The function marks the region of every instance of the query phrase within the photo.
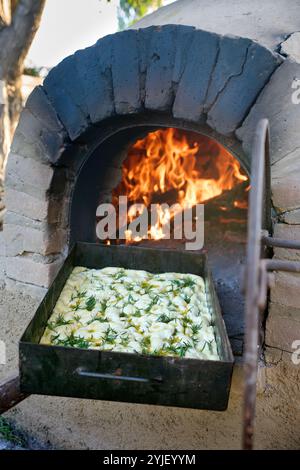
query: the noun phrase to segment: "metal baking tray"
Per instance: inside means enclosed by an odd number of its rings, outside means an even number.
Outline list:
[[[127,246],[108,246],[99,244],[77,243],[71,251],[55,279],[35,313],[33,318],[22,337],[19,346],[19,355],[21,390],[25,393],[83,398],[182,407],[200,409],[223,410],[227,409],[234,360],[211,275],[207,265],[206,255],[193,252],[167,250]],[[156,273],[163,272],[176,272],[196,274],[203,276],[215,327],[218,351],[221,359],[217,361],[155,356],[74,348],[39,344],[47,323],[64,285],[74,266],[84,266],[90,268],[101,268],[107,266],[116,266],[132,269],[141,269]]]

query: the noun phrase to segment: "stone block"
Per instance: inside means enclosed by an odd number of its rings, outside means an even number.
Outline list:
[[[141,108],[140,91],[139,62],[138,33],[132,29],[115,35],[112,42],[112,69],[113,91],[115,106],[116,114],[127,114],[136,113]]]
[[[258,95],[263,88],[278,65],[279,65],[277,57],[269,50],[263,47],[258,44],[252,43],[247,52],[247,57],[241,74],[231,77],[223,90],[219,95],[208,113],[208,124],[214,129],[220,133],[226,135],[232,134],[242,122],[245,117],[254,103]]]
[[[36,286],[48,288],[50,285],[61,266],[63,262],[62,256],[56,259],[51,257],[50,262],[46,263],[44,258],[36,256],[28,255],[24,256],[6,257],[6,273],[9,278],[23,283],[32,284]]]
[[[5,278],[5,290],[15,295],[16,294],[28,297],[29,296],[36,301],[37,306],[42,300],[47,292],[47,288],[43,287],[36,286],[34,285],[16,281],[8,278]],[[27,326],[27,324],[23,327]]]
[[[299,174],[300,170],[300,147],[295,149],[289,153],[280,160],[272,164],[271,171],[271,175],[273,180],[282,179],[292,177],[296,174]]]
[[[229,36],[225,36],[220,39],[218,58],[212,76],[210,84],[208,89],[205,106],[207,110],[212,106],[220,94],[232,78],[238,76],[242,73],[245,62],[247,57],[247,53],[251,42],[249,39],[241,38],[236,38]]]
[[[293,241],[300,241],[300,226],[294,225],[290,225],[279,223],[280,224],[275,224],[274,229],[274,237],[280,238]],[[274,253],[275,257],[279,259],[284,259],[296,261],[300,261],[300,250],[280,248],[274,247]],[[300,304],[300,297],[299,299],[299,306]]]
[[[285,176],[281,178],[272,180],[272,198],[273,204],[277,212],[280,213],[293,210],[299,208],[300,202],[300,185],[299,174],[295,173],[294,175],[289,176]]]
[[[280,48],[280,53],[289,57],[300,63],[300,32],[298,31],[289,35],[287,39],[285,41],[281,43]]]
[[[279,349],[272,347],[267,346],[266,348],[265,346],[265,360],[267,365],[277,365],[282,359],[283,351],[280,349]]]
[[[82,134],[87,129],[89,125],[84,106],[84,100],[81,99],[82,91],[78,78],[74,55],[65,59],[57,66],[50,71],[44,82],[43,86],[47,95],[63,124],[71,140],[74,140]]]
[[[46,164],[49,160],[44,154],[44,150],[42,146],[38,140],[33,141],[24,136],[19,129],[16,129],[10,151],[17,154],[40,161],[44,161]]]
[[[140,85],[140,99],[143,106],[145,102],[146,86],[146,82],[147,68],[148,66],[151,47],[152,40],[152,36],[153,32],[155,32],[157,28],[150,26],[151,27],[140,29],[138,31],[138,38],[137,36],[138,41],[139,61]]]
[[[154,35],[152,34],[148,60],[146,82],[145,107],[148,109],[163,111],[169,109],[172,104],[174,97],[172,78],[175,58],[175,50],[174,46],[176,38],[176,26],[168,25],[161,28],[157,28]]]
[[[288,307],[292,307],[299,308],[300,290],[300,274],[294,273],[280,272],[276,272],[274,276],[275,280],[275,286],[271,290],[270,296],[271,302],[277,303]]]
[[[39,221],[28,217],[25,217],[21,215],[14,212],[8,210],[6,214],[5,213],[4,225],[4,229],[7,224],[12,225],[18,225],[23,227],[27,227],[31,228],[38,229],[44,224]]]
[[[250,154],[252,145],[254,132],[258,122],[262,118],[268,118],[270,123],[270,155],[273,164],[293,152],[300,147],[300,136],[299,132],[300,112],[300,105],[294,104],[292,100],[292,96],[295,89],[292,88],[293,81],[300,76],[300,65],[287,59],[274,71],[274,72],[256,101],[255,105],[251,109],[241,128],[236,133],[239,139],[243,141],[243,146],[246,153]]]
[[[290,225],[300,225],[300,209],[294,209],[296,210],[287,211],[280,215],[279,219],[280,221]]]
[[[51,163],[55,164],[59,161],[60,157],[65,149],[67,144],[67,135],[62,123],[59,119],[57,114],[44,91],[43,87],[37,86],[26,101],[26,109],[30,111],[33,116],[41,123],[41,138],[46,149],[48,149],[48,153],[45,155]],[[44,129],[48,130],[44,137],[43,133]],[[18,153],[17,149],[16,153]]]
[[[218,36],[212,33],[199,30],[195,30],[189,53],[189,59],[184,70],[180,81],[177,90],[173,108],[173,113],[174,117],[181,118],[193,121],[199,121],[203,113],[207,91],[214,65],[216,60],[218,49]]]
[[[175,55],[172,80],[176,90],[176,86],[180,81],[189,57],[189,53],[191,45],[193,40],[193,36],[196,28],[189,26],[183,26],[177,27],[176,37],[175,44]]]
[[[65,132],[63,125],[60,120],[54,108],[48,98],[43,87],[38,85],[32,92],[28,98],[26,102],[26,109],[30,111],[33,115],[49,129],[55,132]]]
[[[41,223],[39,229],[17,225],[5,224],[4,229],[4,235],[6,243],[6,256],[16,256],[25,253],[37,253],[43,255],[55,254],[63,251],[66,241],[66,231],[58,228],[49,226]]]
[[[8,159],[6,170],[6,183],[7,187],[21,192],[24,192],[34,197],[45,197],[46,193],[49,189],[54,175],[54,170],[50,165],[25,157],[12,153],[10,153]]]
[[[82,94],[89,117],[92,123],[96,123],[114,114],[115,110],[114,107],[113,90],[111,66],[111,50],[112,36],[106,36],[98,41],[95,45],[75,53],[76,63],[78,72],[82,85]]]
[[[15,153],[41,161],[56,163],[66,148],[65,135],[61,128],[54,130],[47,128],[47,123],[42,123],[43,112],[41,109],[41,118],[36,117],[29,109],[25,108],[22,112],[20,118],[14,137],[11,150]]]
[[[62,200],[57,201],[49,198],[46,196],[37,198],[26,193],[18,191],[8,187],[5,192],[5,205],[8,210],[9,211],[22,216],[43,222],[47,221],[50,223],[57,223],[60,219],[59,213],[62,205]]]
[[[281,349],[285,351],[293,352],[293,342],[296,340],[300,340],[300,321],[295,321],[294,319],[284,318],[272,315],[269,315],[266,324],[265,344],[269,346]]]
[[[268,309],[269,313],[269,317],[278,318],[285,318],[296,321],[300,322],[300,302],[297,307],[293,307],[284,305],[271,301],[269,304],[269,308]]]

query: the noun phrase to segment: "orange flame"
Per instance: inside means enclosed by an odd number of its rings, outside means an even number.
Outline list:
[[[128,151],[128,156],[123,164],[122,173],[122,180],[113,193],[114,198],[120,195],[126,195],[131,203],[144,203],[146,207],[166,195],[169,203],[178,203],[176,208],[171,211],[158,210],[159,217],[155,226],[150,227],[148,234],[152,239],[159,239],[164,237],[163,230],[164,225],[180,210],[186,209],[220,195],[223,191],[230,190],[237,184],[248,180],[247,176],[242,172],[239,162],[222,146],[215,141],[205,136],[196,135],[193,141],[187,137],[187,133],[173,128],[169,128],[148,133],[146,137],[137,141]],[[128,209],[128,219],[130,222],[134,218]],[[131,239],[127,232],[127,242]]]

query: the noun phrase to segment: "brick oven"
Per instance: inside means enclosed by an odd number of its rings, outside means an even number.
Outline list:
[[[266,27],[262,30],[255,19],[260,8],[239,6],[226,23],[221,16],[224,1],[213,7],[221,14],[212,20],[215,11],[205,2],[204,14],[191,18],[197,2],[182,1],[165,8],[142,21],[135,28],[100,39],[96,44],[67,58],[50,71],[42,86],[37,87],[28,98],[15,134],[6,170],[6,213],[2,238],[2,278],[6,297],[17,298],[15,310],[4,321],[6,330],[14,330],[12,343],[8,347],[9,364],[14,364],[18,328],[12,328],[20,314],[24,325],[33,313],[32,309],[48,289],[74,242],[78,241],[97,242],[97,207],[102,202],[108,202],[125,193],[134,202],[186,202],[193,186],[190,204],[205,203],[205,249],[208,253],[232,348],[237,360],[235,369],[231,404],[223,419],[215,413],[204,412],[191,418],[194,426],[217,429],[219,418],[234,437],[234,444],[229,443],[224,436],[211,444],[209,436],[199,438],[201,447],[236,446],[239,432],[237,411],[230,415],[238,406],[242,385],[239,365],[243,352],[243,297],[240,291],[241,269],[246,260],[247,194],[250,185],[251,149],[255,127],[261,117],[270,119],[271,192],[273,236],[294,240],[300,239],[300,135],[298,131],[300,116],[299,92],[300,72],[299,56],[293,51],[300,47],[292,12],[284,12],[284,31],[274,31],[265,12],[262,16]],[[299,418],[288,398],[297,392],[299,369],[292,361],[295,340],[300,340],[299,274],[276,273],[262,332],[265,347],[259,372],[258,437],[270,430],[272,418],[287,423],[286,429],[280,433],[272,431],[269,442],[265,436],[263,447],[297,447],[300,437],[294,429]],[[163,164],[162,158],[171,144],[170,158],[176,154],[176,148],[195,160],[195,165],[188,169],[182,161]],[[299,260],[299,252],[275,247],[274,256],[279,259]],[[128,239],[122,243],[169,246],[158,234],[146,241]],[[12,412],[27,424],[33,403]],[[51,409],[49,422],[55,419],[55,401],[40,398],[42,410]],[[86,436],[82,441],[77,436],[74,445],[95,447],[103,445]],[[81,413],[89,416],[103,404],[80,404]],[[73,424],[74,418],[71,399],[62,413]],[[153,143],[157,146],[151,167],[146,171],[145,166],[150,163],[147,150]],[[119,437],[106,440],[116,447],[129,446]],[[170,413],[176,423],[187,418],[173,409]],[[277,384],[286,380],[289,392],[276,391]],[[55,440],[45,415],[42,420],[51,439]],[[178,438],[171,438],[172,446],[189,445]],[[160,412],[159,423],[169,419],[167,409]],[[293,2],[294,16],[300,15],[300,2]],[[111,405],[105,411],[106,422],[116,408]],[[134,411],[128,404],[120,413],[123,417]],[[162,445],[151,436],[149,447]],[[143,416],[154,413],[145,406]],[[277,406],[282,406],[284,411],[273,413]],[[141,188],[143,182],[148,181],[148,189]],[[278,12],[285,5],[278,1]],[[82,422],[73,426],[82,428]]]

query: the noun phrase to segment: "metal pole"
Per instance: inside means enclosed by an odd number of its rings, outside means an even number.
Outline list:
[[[0,382],[0,414],[4,413],[28,397],[28,396],[20,391],[20,382],[18,373],[14,373],[13,375],[7,378]]]
[[[260,261],[261,255],[261,234],[263,223],[263,206],[264,186],[268,185],[265,180],[266,176],[265,170],[266,160],[268,157],[268,119],[262,119],[258,124],[255,134],[252,152],[251,183],[249,198],[248,234],[246,275],[245,284],[246,291],[245,314],[245,343],[244,366],[244,375],[245,379],[244,390],[243,425],[243,449],[250,450],[253,448],[253,439],[256,399],[256,389],[259,346],[259,325],[260,313],[258,300],[259,296]]]

